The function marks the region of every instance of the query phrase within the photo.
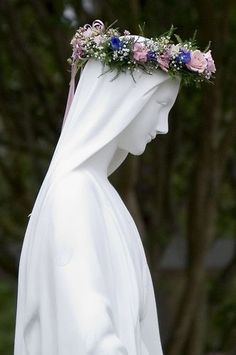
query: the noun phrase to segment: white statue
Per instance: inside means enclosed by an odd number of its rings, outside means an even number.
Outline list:
[[[20,261],[14,355],[163,355],[153,285],[140,235],[132,218],[119,195],[107,178],[117,169],[129,153],[136,155],[142,154],[147,143],[159,133],[168,133],[168,114],[176,99],[180,84],[180,79],[173,79],[167,74],[158,70],[150,76],[142,70],[134,73],[136,83],[128,72],[122,73],[113,82],[114,72],[102,75],[102,63],[91,59],[84,67],[69,111],[48,170],[39,192],[30,217],[25,236]]]

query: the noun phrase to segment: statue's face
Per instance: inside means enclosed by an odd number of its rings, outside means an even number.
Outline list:
[[[139,155],[143,153],[148,142],[155,138],[157,134],[164,134],[168,132],[168,115],[175,101],[179,91],[180,81],[169,79],[158,86],[154,91],[150,99],[136,117],[118,137],[118,147],[125,150],[134,155]]]

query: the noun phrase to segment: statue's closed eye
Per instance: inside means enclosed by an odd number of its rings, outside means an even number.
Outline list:
[[[157,101],[157,103],[163,106],[167,106],[169,103],[170,102],[164,101]]]

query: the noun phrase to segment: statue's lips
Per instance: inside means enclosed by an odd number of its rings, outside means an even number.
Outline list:
[[[149,133],[148,135],[148,141],[149,143],[152,139],[152,137]]]

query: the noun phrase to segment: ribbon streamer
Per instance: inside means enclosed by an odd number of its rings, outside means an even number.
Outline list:
[[[77,72],[77,68],[76,64],[72,64],[71,69],[71,79],[69,83],[69,89],[67,101],[66,108],[63,120],[62,127],[63,129],[64,124],[68,114],[70,108],[73,100],[75,88],[75,77]]]

